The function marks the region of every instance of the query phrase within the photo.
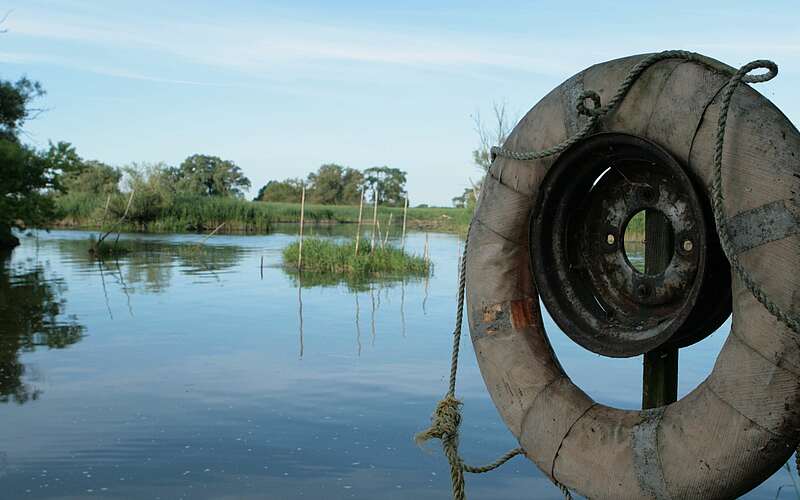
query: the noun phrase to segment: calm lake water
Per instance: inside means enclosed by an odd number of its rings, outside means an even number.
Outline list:
[[[51,231],[28,236],[0,267],[0,498],[270,498],[443,499],[449,496],[448,468],[437,442],[422,450],[413,443],[412,435],[426,426],[435,403],[446,389],[456,288],[457,259],[463,242],[455,235],[429,234],[430,250],[435,269],[432,278],[360,284],[299,282],[281,267],[280,251],[295,235],[215,236],[198,248],[198,235],[122,235],[136,250],[116,260],[92,261],[87,254],[89,232]],[[639,408],[641,389],[641,359],[613,360],[588,353],[567,339],[546,316],[545,322],[557,353],[570,376],[596,400],[621,407]],[[483,385],[468,338],[464,335],[458,393],[465,400],[461,452],[470,464],[485,463],[517,444],[500,420]],[[496,473],[467,477],[469,498],[500,499],[560,498],[559,492],[526,460],[518,457]],[[681,353],[680,396],[688,392],[708,374],[727,332],[729,326]],[[777,488],[790,480],[784,469],[747,497],[775,499]],[[426,235],[412,232],[407,246],[421,255]],[[794,498],[794,491],[786,487],[779,498]]]

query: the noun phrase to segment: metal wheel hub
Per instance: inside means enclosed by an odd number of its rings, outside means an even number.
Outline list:
[[[707,269],[718,279],[720,262],[708,263],[709,255],[719,258],[712,220],[707,218],[707,202],[699,197],[690,179],[679,164],[662,148],[644,139],[626,134],[604,133],[587,138],[563,153],[549,171],[543,183],[537,208],[531,222],[531,247],[534,275],[542,300],[559,327],[577,343],[594,352],[612,357],[629,357],[649,351],[668,341],[691,343],[710,334],[726,316],[724,298],[710,296],[714,283],[705,283]],[[644,211],[647,225],[661,223],[660,242],[648,241],[644,252],[660,250],[660,265],[645,267],[626,252],[625,231],[636,214]],[[712,310],[725,317],[703,322],[699,331],[687,321],[701,313],[707,316]]]

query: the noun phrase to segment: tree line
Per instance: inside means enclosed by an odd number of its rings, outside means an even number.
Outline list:
[[[65,142],[49,143],[48,148],[40,149],[23,143],[20,138],[24,124],[42,111],[32,104],[46,93],[39,83],[23,77],[16,81],[0,80],[0,248],[12,247],[19,243],[12,233],[12,228],[42,227],[66,214],[57,212],[65,206],[75,207],[84,203],[98,220],[120,216],[124,213],[130,222],[144,226],[157,219],[180,198],[185,201],[191,197],[242,198],[252,183],[234,162],[207,154],[193,154],[175,167],[164,163],[134,164],[117,168],[100,161],[83,159],[71,144]],[[408,199],[406,187],[407,173],[397,168],[377,166],[360,170],[332,163],[323,165],[303,179],[297,178],[270,181],[259,189],[254,201],[275,202],[298,202],[305,187],[307,202],[324,205],[358,205],[363,195],[366,201],[388,206],[402,206]],[[472,206],[480,184],[453,200],[457,206]],[[489,162],[484,143],[475,154],[475,162],[485,168]],[[104,206],[97,208],[97,200],[102,200]]]
[[[194,154],[186,158],[176,167],[161,163],[134,163],[120,168],[111,166],[95,160],[86,161],[80,157],[72,146],[67,143],[60,143],[55,147],[61,160],[72,165],[63,177],[61,193],[56,193],[55,197],[65,197],[78,205],[83,199],[90,203],[100,197],[104,204],[100,214],[94,214],[97,220],[109,220],[123,216],[132,223],[144,227],[157,220],[174,205],[177,198],[210,197],[226,197],[241,198],[252,183],[235,163],[212,155]],[[62,206],[69,203],[62,199]]]
[[[146,223],[158,217],[160,212],[172,202],[176,196],[195,196],[242,197],[251,184],[235,163],[214,156],[196,154],[188,157],[176,168],[161,163],[142,165],[135,164],[122,168],[114,167],[98,161],[82,159],[73,146],[66,142],[50,143],[47,149],[38,149],[23,143],[20,138],[23,125],[41,111],[32,104],[46,93],[39,83],[23,77],[16,81],[0,80],[0,248],[11,248],[20,243],[11,230],[45,225],[57,218],[56,201],[64,196],[105,198],[103,217],[120,216],[126,209],[131,222]],[[123,190],[134,195],[124,197]]]
[[[256,196],[254,201],[275,202],[297,202],[300,198],[304,185],[306,190],[306,199],[311,203],[331,205],[358,205],[363,194],[368,201],[390,206],[403,206],[407,197],[406,184],[407,172],[386,166],[368,168],[362,171],[336,164],[324,164],[315,172],[309,173],[305,180],[298,178],[291,178],[280,181],[272,180],[261,188]]]

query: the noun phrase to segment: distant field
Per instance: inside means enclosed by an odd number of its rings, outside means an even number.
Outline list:
[[[300,203],[278,203],[256,202],[233,198],[199,197],[178,197],[169,207],[158,209],[158,214],[150,223],[134,225],[128,224],[122,229],[135,231],[166,232],[209,231],[224,222],[223,232],[269,232],[275,223],[300,223]],[[62,196],[55,199],[59,217],[56,225],[62,227],[97,228],[100,224],[106,200],[102,197],[76,193]],[[471,216],[470,210],[454,208],[409,208],[407,225],[409,229],[422,229],[453,232],[465,231]],[[357,223],[359,206],[318,205],[308,204],[305,208],[305,221],[312,224]],[[393,225],[402,224],[403,208],[379,207],[378,218],[381,225],[386,225],[391,214]],[[365,206],[363,217],[365,223],[372,223],[372,206]]]

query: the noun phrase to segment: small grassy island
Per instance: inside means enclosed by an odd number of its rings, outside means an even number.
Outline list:
[[[431,262],[426,258],[410,254],[400,248],[389,245],[376,245],[373,250],[368,242],[362,241],[357,254],[355,240],[339,242],[317,238],[308,238],[303,241],[301,269],[305,272],[357,276],[394,275],[408,275],[425,276],[429,274],[432,268]],[[288,267],[297,269],[300,246],[299,241],[290,244],[283,251],[284,264]]]

